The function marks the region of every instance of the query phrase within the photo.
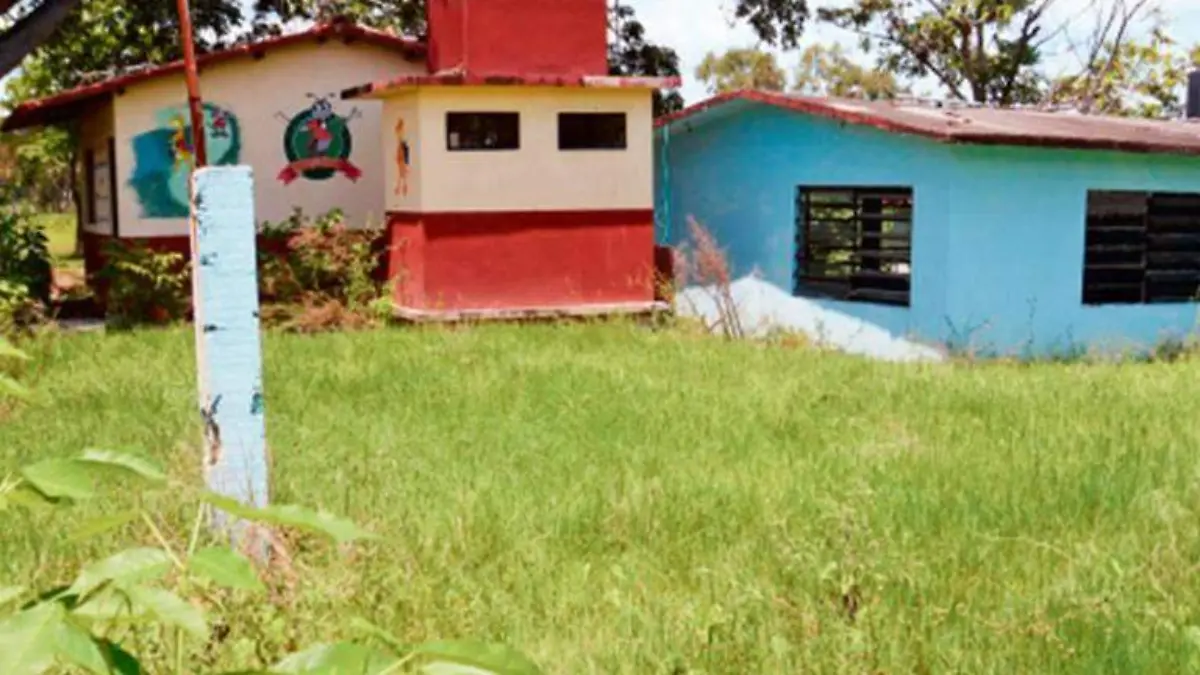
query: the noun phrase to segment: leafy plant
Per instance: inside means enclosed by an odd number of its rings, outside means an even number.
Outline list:
[[[46,309],[44,304],[33,297],[27,286],[11,281],[0,279],[0,335],[12,336],[26,332],[40,324],[46,316]]]
[[[260,253],[260,281],[264,303],[270,305],[263,312],[264,320],[292,330],[307,332],[336,328],[359,327],[375,323],[379,317],[378,304],[383,294],[382,285],[374,278],[379,262],[376,230],[349,228],[340,210],[335,209],[310,221],[299,211],[280,223],[265,223],[260,230],[264,244]]]
[[[161,324],[186,317],[189,305],[190,271],[183,256],[174,252],[155,251],[141,244],[129,244],[113,241],[105,247],[106,263],[97,275],[107,290],[108,321],[116,328],[148,323]]]
[[[27,211],[7,199],[7,190],[0,190],[0,202],[7,202],[0,210],[0,334],[9,334],[37,323],[43,317],[45,305],[49,304],[52,284],[52,265],[46,235]]]
[[[209,608],[222,606],[222,594],[262,594],[266,589],[254,560],[228,545],[203,546],[203,524],[214,508],[247,523],[242,532],[262,535],[259,541],[274,542],[270,528],[296,528],[341,544],[375,537],[349,521],[327,513],[296,506],[249,507],[214,493],[200,492],[193,526],[184,545],[174,545],[153,514],[143,506],[88,522],[79,536],[95,536],[138,522],[157,545],[130,548],[84,565],[70,584],[43,593],[22,587],[0,587],[0,671],[8,675],[36,675],[68,668],[98,675],[121,675],[146,672],[197,673],[189,658],[196,643],[209,646],[218,641]],[[524,656],[506,647],[473,642],[439,642],[407,646],[377,627],[361,620],[356,627],[370,641],[322,643],[295,653],[274,664],[243,670],[243,674],[300,674],[471,673],[481,675],[539,675],[539,668]],[[74,459],[47,459],[0,480],[0,512],[13,505],[28,508],[64,508],[96,497],[98,484],[113,477],[135,480],[147,489],[186,490],[188,486],[174,483],[158,468],[137,456],[90,449]],[[144,654],[137,650],[139,630],[158,632],[166,653]]]

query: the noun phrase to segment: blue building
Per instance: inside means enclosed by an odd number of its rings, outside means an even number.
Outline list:
[[[1088,348],[1145,348],[1196,330],[1200,286],[1200,122],[1132,120],[1061,113],[810,98],[762,92],[737,92],[709,100],[660,121],[657,131],[656,203],[660,244],[676,246],[688,239],[688,218],[695,218],[725,249],[735,276],[757,273],[766,283],[882,329],[895,336],[987,354],[1042,356]]]

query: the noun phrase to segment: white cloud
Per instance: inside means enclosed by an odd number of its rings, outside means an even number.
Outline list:
[[[653,41],[673,47],[680,54],[685,83],[683,93],[688,103],[702,100],[708,93],[694,78],[694,70],[708,51],[722,51],[731,47],[756,45],[756,37],[747,26],[731,22],[734,0],[623,0],[635,9]],[[1171,32],[1180,41],[1188,44],[1200,43],[1200,0],[1160,0]],[[845,33],[834,28],[813,23],[805,33],[804,43],[827,42],[841,42],[851,48],[853,39]],[[1091,0],[1058,0],[1051,20],[1053,25],[1070,20],[1080,14]],[[780,64],[791,69],[796,59],[795,54],[780,54]],[[1082,38],[1086,26],[1071,27]]]

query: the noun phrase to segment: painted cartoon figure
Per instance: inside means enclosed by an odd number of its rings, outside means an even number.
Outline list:
[[[411,149],[406,137],[404,120],[401,118],[396,121],[395,132],[397,140],[396,158],[397,180],[394,192],[399,195],[407,196],[409,188],[409,175],[411,164]]]
[[[229,123],[227,114],[224,110],[218,109],[213,112],[211,124],[212,138],[229,138],[229,133],[228,129]]]
[[[330,99],[334,95],[320,96],[309,92],[308,96],[313,102],[309,107],[290,117],[281,112],[276,115],[287,123],[284,133],[284,150],[289,164],[279,173],[279,180],[288,185],[300,177],[313,181],[322,181],[340,173],[353,181],[360,177],[361,171],[349,161],[353,143],[348,123],[362,114],[356,107],[346,116],[338,115]]]
[[[310,135],[308,150],[310,156],[316,156],[327,151],[333,140],[333,136],[329,129],[329,122],[335,115],[332,105],[328,99],[310,94],[315,100],[309,111],[309,116],[306,125]]]
[[[187,123],[181,115],[174,115],[170,121],[170,126],[172,130],[171,140],[172,152],[174,159],[176,171],[184,164],[191,164],[193,153],[192,145],[187,133]]]

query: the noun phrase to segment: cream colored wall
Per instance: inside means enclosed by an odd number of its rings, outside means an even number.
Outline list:
[[[417,92],[410,93],[385,99],[383,113],[383,133],[385,153],[386,204],[389,211],[421,211],[422,165],[420,159],[424,154],[425,144],[420,133],[419,99]],[[409,145],[411,161],[407,175],[407,194],[398,190],[400,140],[396,129],[398,120],[403,120],[405,137]]]
[[[385,201],[384,149],[380,147],[382,103],[377,101],[342,101],[338,95],[342,90],[371,81],[424,71],[424,64],[407,62],[400,53],[374,46],[330,41],[319,45],[316,41],[267,51],[263,59],[239,58],[201,71],[201,87],[204,100],[227,109],[237,117],[242,129],[241,163],[254,169],[257,223],[288,218],[297,206],[313,216],[337,207],[345,210],[350,225],[382,222]],[[116,139],[122,236],[170,236],[187,234],[186,219],[143,219],[137,193],[127,184],[135,165],[131,142],[135,136],[158,127],[158,111],[186,104],[185,82],[181,75],[149,81],[133,87],[116,99]],[[277,176],[287,164],[283,141],[287,120],[313,103],[309,93],[328,96],[337,113],[346,116],[356,107],[362,114],[348,123],[353,137],[350,161],[364,173],[355,183],[340,173],[324,181],[297,180],[286,186]]]
[[[96,218],[89,218],[85,207],[81,213],[85,220],[83,227],[85,231],[99,234],[112,235],[112,215],[109,161],[108,152],[109,140],[114,134],[114,106],[110,100],[104,100],[82,116],[79,129],[80,145],[79,159],[81,163],[87,160],[89,150],[93,153],[94,169],[95,167],[93,184],[84,186],[82,196],[86,203],[89,190],[96,194]],[[81,181],[87,176],[86,168],[80,164],[78,174]]]
[[[409,132],[419,193],[404,201],[389,193],[388,209],[400,210],[492,212],[496,211],[646,209],[653,208],[652,91],[639,89],[530,88],[506,86],[486,87],[457,87],[445,86],[402,92],[388,99],[384,139],[391,149],[397,142],[391,128],[398,113],[415,117],[416,134]],[[446,113],[456,111],[520,113],[520,149],[513,151],[448,151],[446,145]],[[558,149],[557,114],[561,112],[623,112],[627,113],[627,150],[562,151]],[[388,180],[394,180],[394,162],[390,162]]]

